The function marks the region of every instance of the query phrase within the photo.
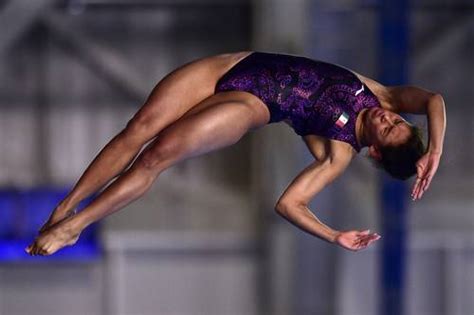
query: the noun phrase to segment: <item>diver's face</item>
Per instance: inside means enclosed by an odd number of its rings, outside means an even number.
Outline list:
[[[379,107],[373,107],[368,110],[366,117],[366,130],[368,139],[371,144],[379,147],[392,146],[396,146],[405,142],[411,134],[409,123],[397,114]]]

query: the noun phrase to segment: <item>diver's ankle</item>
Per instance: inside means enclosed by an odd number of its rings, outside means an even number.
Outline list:
[[[61,203],[57,205],[54,211],[55,214],[60,215],[68,216],[76,213],[74,204],[73,206],[65,202],[61,202]]]

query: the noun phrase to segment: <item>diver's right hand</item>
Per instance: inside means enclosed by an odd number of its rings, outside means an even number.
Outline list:
[[[417,161],[416,165],[417,171],[417,175],[415,183],[412,190],[411,196],[413,201],[420,199],[424,192],[428,189],[433,178],[437,171],[440,161],[441,156],[441,152],[437,151],[437,152],[428,151]]]
[[[376,233],[370,233],[370,230],[361,231],[353,230],[351,231],[345,231],[341,232],[337,235],[335,239],[335,243],[346,249],[353,251],[357,251],[365,248],[382,237]]]

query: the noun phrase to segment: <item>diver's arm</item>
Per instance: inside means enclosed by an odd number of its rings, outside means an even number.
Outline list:
[[[388,88],[392,99],[391,106],[392,106],[391,110],[395,112],[399,112],[415,114],[426,114],[428,122],[429,141],[428,148],[430,152],[442,154],[446,122],[445,103],[441,94],[432,92],[418,87],[410,86],[395,86]]]
[[[362,250],[382,237],[376,233],[370,233],[370,230],[358,231],[360,230],[340,231],[335,230],[321,222],[311,211],[307,206],[312,197],[341,174],[346,168],[355,154],[355,152],[347,143],[331,140],[328,146],[329,150],[329,154],[321,154],[328,157],[322,160],[317,159],[300,173],[287,188],[279,200],[275,208],[277,212],[289,221],[304,231],[325,241],[336,244],[348,250],[355,251]],[[309,141],[307,143],[311,149],[317,142]],[[311,152],[318,152],[316,149]]]
[[[438,93],[434,93],[417,87],[409,86],[397,86],[389,88],[392,100],[392,105],[395,112],[403,112],[417,114],[426,114],[428,122],[428,146],[427,151],[423,157],[417,162],[417,179],[412,190],[412,196],[413,200],[419,199],[428,188],[434,175],[436,173],[443,150],[443,145],[446,126],[446,116],[445,103],[443,97]]]
[[[445,133],[446,125],[446,120],[445,103],[443,98],[440,94],[436,94],[428,100],[427,108],[427,112],[429,128],[429,143],[428,150],[433,153],[440,154],[441,156],[443,149],[443,145]]]

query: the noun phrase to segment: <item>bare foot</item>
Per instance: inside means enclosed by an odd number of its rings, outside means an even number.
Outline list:
[[[74,216],[76,212],[75,210],[61,211],[60,211],[56,208],[52,213],[44,225],[40,228],[39,232],[40,234],[45,232],[50,228],[62,221],[70,217]]]
[[[39,235],[31,245],[26,248],[26,252],[33,256],[36,255],[49,255],[53,254],[62,248],[66,246],[74,245],[77,241],[82,230],[78,230],[73,224],[72,225],[74,216],[70,216],[57,223],[49,228],[44,232]]]

